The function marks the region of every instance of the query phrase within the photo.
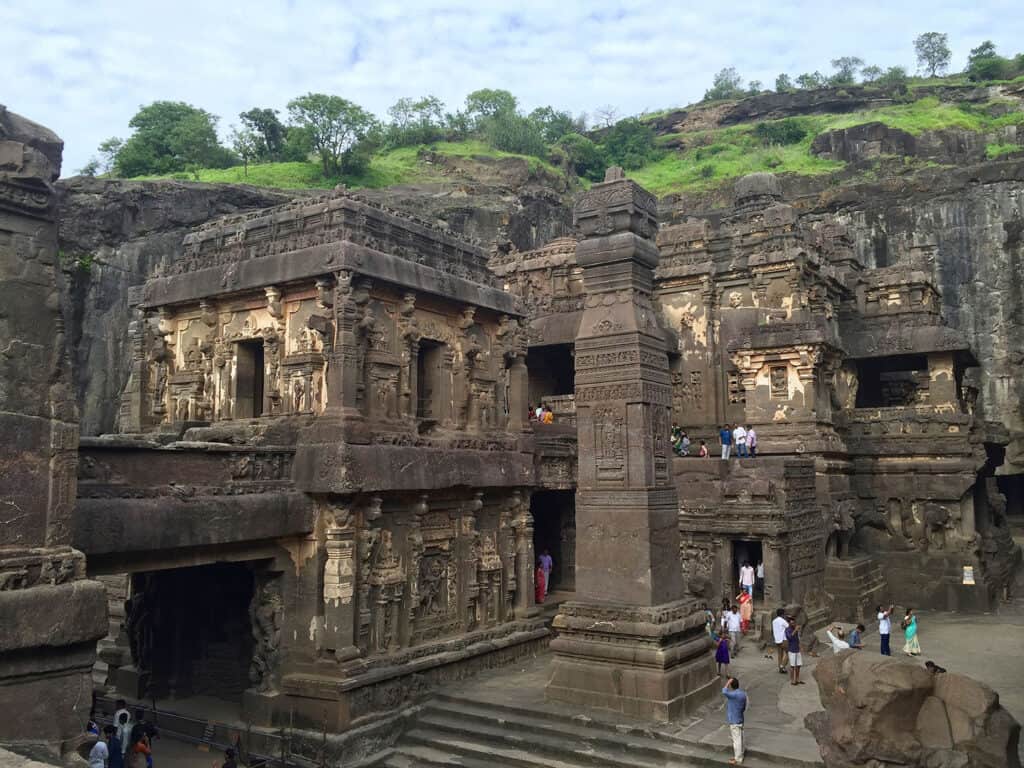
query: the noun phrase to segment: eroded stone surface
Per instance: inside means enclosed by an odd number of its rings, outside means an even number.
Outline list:
[[[78,429],[60,305],[52,181],[59,175],[62,142],[52,132],[0,107],[0,307],[0,455],[0,627],[0,711],[0,742],[34,745],[59,755],[72,749],[91,702],[91,669],[95,656],[95,641],[106,632],[106,605],[101,584],[85,579],[85,557],[71,547],[71,527],[76,487]]]
[[[934,675],[916,662],[880,657],[871,654],[847,651],[819,662],[814,674],[826,712],[809,715],[806,722],[818,742],[827,768],[850,768],[888,763],[912,766],[971,767],[1021,766],[1018,749],[1020,726],[999,704],[998,695],[985,685],[963,675],[948,673]]]

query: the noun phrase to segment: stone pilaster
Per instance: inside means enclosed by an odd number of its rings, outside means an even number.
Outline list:
[[[101,583],[85,579],[85,556],[71,547],[71,516],[76,496],[78,427],[60,307],[58,249],[51,182],[59,176],[62,142],[55,134],[0,107],[0,299],[4,320],[0,327],[0,436],[0,622],[0,744],[36,745],[59,755],[74,749],[90,707],[96,642],[108,632],[106,596]]]
[[[578,454],[576,601],[564,604],[554,624],[559,633],[550,646],[556,655],[546,693],[549,699],[604,708],[665,722],[700,705],[712,691],[714,672],[702,621],[692,600],[685,599],[679,557],[678,502],[669,469],[671,383],[665,340],[651,302],[653,273],[660,257],[653,239],[657,231],[655,197],[624,177],[621,169],[610,169],[604,183],[594,185],[576,205],[575,220],[585,238],[577,245],[577,263],[583,268],[586,299],[575,347]]]

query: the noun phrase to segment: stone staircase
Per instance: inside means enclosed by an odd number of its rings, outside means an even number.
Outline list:
[[[629,725],[604,722],[587,717],[533,710],[466,697],[440,694],[432,699],[418,716],[415,725],[375,765],[391,768],[406,768],[457,765],[467,768],[495,768],[500,765],[521,768],[647,768],[651,766],[678,768],[694,766],[728,766],[732,750],[698,742],[668,728],[652,729],[641,724]],[[757,768],[784,765],[790,768],[817,768],[820,764],[748,750],[743,765]],[[679,723],[679,730],[685,730],[685,723]]]

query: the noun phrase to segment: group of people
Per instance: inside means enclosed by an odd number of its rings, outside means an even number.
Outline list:
[[[529,420],[544,424],[552,424],[554,421],[554,413],[547,404],[541,403],[536,406],[530,403],[529,410]]]
[[[772,622],[772,632],[779,673],[789,675],[789,684],[795,686],[806,684],[799,676],[803,665],[801,627],[794,616],[787,615],[785,609],[779,607]],[[721,692],[726,699],[726,714],[732,740],[734,756],[730,763],[741,764],[744,756],[743,729],[749,695],[740,688],[737,677],[729,676]],[[720,675],[727,676],[730,650],[729,645],[733,628],[737,629],[735,654],[738,648],[738,640],[744,630],[742,612],[736,618],[737,604],[730,606],[725,602],[720,626],[727,631],[720,634],[715,632],[715,615],[703,605],[707,618],[706,628],[715,642],[715,656]],[[847,635],[839,625],[833,625],[825,631],[834,652],[864,649],[863,637],[866,630],[864,624],[858,624]],[[917,629],[917,618],[912,608],[908,608],[901,623],[905,640],[903,652],[910,656],[918,656],[921,652]],[[876,611],[879,629],[881,655],[890,656],[891,615],[896,607],[891,604],[887,609],[877,605]],[[929,660],[924,666],[931,674],[941,674],[947,670]],[[745,583],[739,599],[750,596]]]
[[[737,458],[755,458],[757,453],[757,434],[752,425],[732,424],[724,424],[719,432],[721,447],[721,459],[726,460],[730,458],[732,448],[735,444]]]
[[[102,730],[91,719],[86,730],[96,738],[89,751],[88,760],[89,768],[153,768],[152,740],[159,738],[159,732],[155,724],[147,721],[144,710],[136,708],[134,715],[130,712],[124,699],[118,699],[115,703],[116,708],[112,724],[105,725]],[[236,750],[230,747],[225,750],[225,760],[221,763],[214,763],[212,768],[238,768]]]
[[[679,456],[688,456],[691,444],[691,442],[685,430],[682,430],[677,424],[673,424],[671,429],[670,440],[673,452]],[[701,441],[701,445],[704,446],[704,441]]]
[[[97,739],[90,749],[88,758],[89,768],[153,768],[152,741],[160,736],[155,725],[147,721],[143,710],[137,709],[133,715],[128,709],[125,700],[120,699],[114,704],[117,708],[114,714],[112,723],[103,727],[102,733],[94,721],[90,721],[88,729]]]
[[[904,644],[903,651],[906,655],[915,657],[921,655],[921,648],[918,633],[917,617],[912,608],[908,607],[900,625],[904,633]],[[896,606],[891,605],[885,610],[880,604],[876,608],[880,639],[880,651],[882,655],[892,656],[890,642],[892,621],[891,615]]]

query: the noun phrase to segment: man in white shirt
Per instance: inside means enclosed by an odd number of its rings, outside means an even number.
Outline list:
[[[730,611],[725,615],[726,628],[729,634],[731,646],[730,651],[731,655],[738,655],[742,633],[741,628],[741,616],[737,605],[733,605]]]
[[[772,623],[773,640],[776,646],[779,672],[783,674],[787,673],[786,664],[787,644],[785,633],[788,626],[788,622],[785,617],[785,610],[779,607],[775,618]]]
[[[733,431],[733,442],[736,446],[737,454],[737,458],[750,458],[747,449],[747,433],[742,424],[737,424]]]
[[[850,649],[850,644],[844,639],[845,635],[844,631],[839,626],[834,626],[825,632],[832,647],[833,653],[837,653],[841,651]],[[836,630],[834,635],[832,630]]]
[[[890,614],[895,609],[893,604],[885,611],[880,604],[876,608],[879,625],[880,645],[880,654],[887,656],[891,656],[890,642],[891,624]]]
[[[755,584],[756,590],[763,595],[764,593],[764,566],[763,561],[758,560],[756,567],[756,580]]]
[[[754,569],[747,560],[740,569],[740,582],[741,588],[749,594],[753,598],[755,575]]]

